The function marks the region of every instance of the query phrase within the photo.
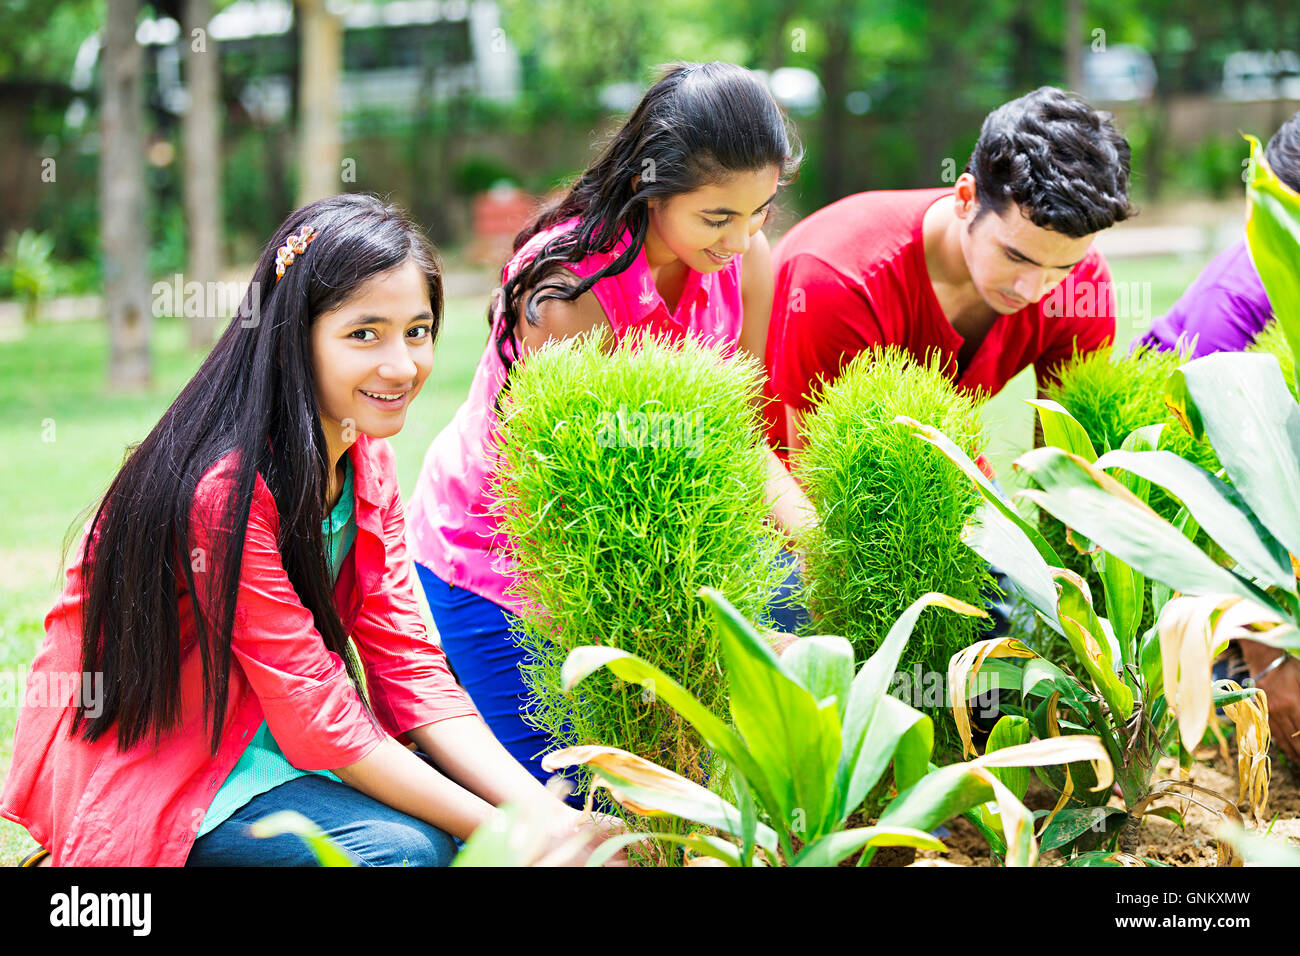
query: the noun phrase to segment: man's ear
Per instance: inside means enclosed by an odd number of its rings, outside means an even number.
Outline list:
[[[975,177],[970,172],[964,172],[958,178],[954,187],[954,211],[957,218],[964,220],[972,219],[978,211],[979,207]]]

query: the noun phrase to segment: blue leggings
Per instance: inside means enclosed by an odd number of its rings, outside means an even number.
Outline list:
[[[523,717],[531,710],[528,691],[519,669],[525,654],[516,639],[517,617],[500,606],[468,590],[451,585],[418,562],[414,563],[446,655],[460,683],[466,689],[494,735],[512,756],[544,784],[552,775],[541,768],[540,756],[557,747],[556,741],[527,723]],[[793,633],[807,620],[806,610],[787,604],[799,581],[791,558],[782,559],[790,569],[785,583],[773,597],[771,609],[777,629]],[[581,794],[571,794],[569,803],[581,806]]]

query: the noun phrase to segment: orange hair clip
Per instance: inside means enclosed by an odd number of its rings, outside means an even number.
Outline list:
[[[293,264],[296,256],[304,253],[308,245],[317,237],[318,233],[310,226],[305,226],[299,234],[290,234],[283,245],[278,249],[276,257],[276,283],[283,277],[287,267]]]

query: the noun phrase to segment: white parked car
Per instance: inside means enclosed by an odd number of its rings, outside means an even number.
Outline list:
[[[1290,50],[1275,51],[1236,51],[1225,58],[1223,75],[1222,94],[1226,99],[1243,100],[1300,99],[1300,55]]]
[[[1079,92],[1089,103],[1145,100],[1155,92],[1157,73],[1151,56],[1141,47],[1128,44],[1112,44],[1101,50],[1086,49],[1083,55],[1083,88]]]

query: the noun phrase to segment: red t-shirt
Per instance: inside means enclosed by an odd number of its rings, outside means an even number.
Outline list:
[[[770,442],[779,449],[787,445],[783,403],[803,412],[812,404],[808,397],[821,378],[832,382],[855,355],[876,345],[901,345],[921,362],[930,350],[937,350],[959,389],[993,395],[1032,362],[1040,385],[1049,381],[1056,366],[1074,355],[1110,346],[1115,332],[1113,284],[1104,258],[1094,247],[1051,294],[1013,314],[998,316],[965,369],[957,370],[957,355],[965,341],[944,316],[933,289],[925,262],[921,222],[928,207],[952,192],[951,188],[865,192],[845,198],[805,218],[783,237],[773,255],[775,290],[766,354],[768,389],[767,419]]]

